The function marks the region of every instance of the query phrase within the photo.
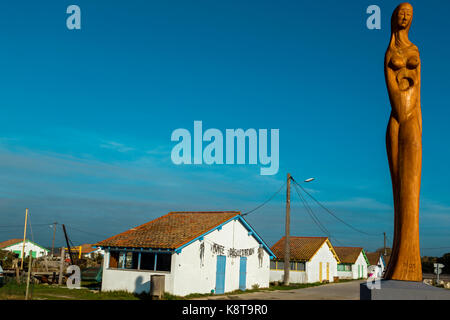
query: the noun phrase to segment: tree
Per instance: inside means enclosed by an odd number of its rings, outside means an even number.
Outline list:
[[[444,264],[444,269],[443,267],[442,273],[449,274],[450,274],[450,253],[446,253],[441,257],[437,259],[437,262],[443,264]]]

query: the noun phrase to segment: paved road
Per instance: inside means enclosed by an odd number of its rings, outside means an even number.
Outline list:
[[[315,287],[291,290],[267,291],[257,292],[245,294],[218,296],[207,296],[209,297],[198,299],[201,300],[269,300],[359,300],[359,294],[360,296],[359,287],[360,283],[364,282],[365,280],[338,283],[332,283]]]

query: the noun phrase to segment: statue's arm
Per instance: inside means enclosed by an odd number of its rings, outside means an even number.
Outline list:
[[[398,91],[399,91],[396,79],[394,70],[389,66],[391,57],[392,56],[390,50],[388,49],[385,55],[384,66],[385,79],[389,97],[393,115],[397,120],[400,113],[399,107],[396,102],[395,104],[396,99],[395,96]]]

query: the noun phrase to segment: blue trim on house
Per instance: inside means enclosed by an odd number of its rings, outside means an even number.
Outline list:
[[[137,269],[140,270],[141,262],[141,252],[139,252],[138,255],[138,262]]]
[[[150,248],[138,248],[120,247],[113,247],[107,246],[109,247],[100,247],[108,251],[125,251],[140,252],[159,253],[172,253],[175,251],[172,249],[162,249],[154,248],[156,249]]]
[[[382,253],[381,255],[380,255],[380,256],[382,260],[383,264],[383,269],[386,269],[386,264],[385,260]]]
[[[232,218],[222,223],[206,232],[190,241],[186,243],[175,249],[175,253],[180,254],[183,248],[196,241],[199,240],[208,234],[216,230],[221,230],[223,225],[224,225],[233,220],[237,218],[235,217]]]
[[[263,246],[266,250],[271,256],[270,257],[271,260],[275,258],[276,258],[276,256],[262,239],[254,230],[246,220],[240,215],[239,214],[238,218],[243,224],[243,225],[247,227],[247,228],[252,234],[252,236],[256,238]]]

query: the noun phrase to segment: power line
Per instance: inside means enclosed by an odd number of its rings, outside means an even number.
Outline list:
[[[28,222],[30,229],[32,240],[34,243],[34,238],[31,222],[31,218],[30,220],[31,216],[29,212],[28,215]]]
[[[323,205],[309,193],[298,183],[293,179],[294,183],[298,186],[308,195],[321,207],[328,213],[341,222],[346,225],[350,228],[357,232],[371,236],[378,236],[383,233],[381,233],[373,234],[365,232],[354,227],[340,218],[336,216],[336,215]]]
[[[330,239],[334,239],[337,243],[342,244],[340,241],[333,236],[331,236],[331,234],[325,226],[321,223],[319,219],[314,213],[312,209],[309,205],[306,200],[301,193],[296,185],[294,183],[294,187],[304,206],[311,218],[314,222]]]
[[[65,227],[73,230],[76,231],[90,235],[97,237],[105,238],[109,237],[108,236],[97,234],[75,228],[69,225],[65,225],[67,226]]]
[[[0,225],[0,228],[22,228],[25,226],[21,225]],[[43,224],[34,224],[35,228],[37,226],[45,226],[53,224],[51,223],[47,224],[41,223]]]
[[[269,198],[264,202],[253,209],[249,211],[242,214],[240,215],[243,216],[247,215],[257,210],[265,205],[273,199],[283,188],[286,184],[288,182],[284,182],[282,186]]]
[[[299,192],[298,187],[295,185],[294,184],[295,189],[306,210],[312,219],[321,230],[328,236],[330,236],[330,233],[323,225],[319,220],[307,203],[303,196]]]

